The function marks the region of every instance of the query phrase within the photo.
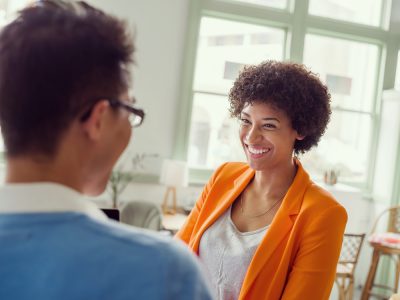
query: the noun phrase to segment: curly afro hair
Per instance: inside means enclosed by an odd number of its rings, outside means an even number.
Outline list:
[[[265,103],[285,112],[291,121],[292,128],[296,130],[300,135],[305,136],[304,140],[296,140],[294,147],[295,154],[304,153],[317,145],[321,137],[324,133],[330,118],[331,113],[330,104],[331,98],[327,88],[319,79],[317,75],[308,70],[304,65],[287,62],[267,61],[258,65],[248,66],[240,73],[229,93],[230,111],[233,117],[240,118],[241,112],[245,105],[255,102]]]

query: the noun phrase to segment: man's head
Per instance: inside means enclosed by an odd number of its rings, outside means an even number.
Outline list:
[[[95,143],[102,153],[92,159],[103,161],[107,152],[111,155],[109,169],[126,146],[130,135],[127,117],[128,113],[109,99],[117,99],[129,104],[127,93],[129,82],[129,65],[132,61],[134,47],[123,22],[96,9],[83,2],[48,1],[44,0],[21,11],[16,19],[2,30],[0,37],[0,124],[8,158],[29,157],[37,157],[48,159],[57,156],[65,137],[74,126],[79,129],[73,131],[76,137],[82,136]],[[116,130],[98,144],[96,130],[106,125],[111,127],[115,122]],[[110,116],[117,118],[118,114],[124,117],[124,123],[118,124],[117,119],[110,119]],[[111,135],[117,138],[120,133],[124,141],[112,141]],[[98,123],[103,120],[111,123]],[[106,135],[102,132],[102,138]],[[116,149],[118,142],[120,147]]]
[[[8,156],[13,156],[30,153],[51,155],[55,152],[59,141],[64,131],[79,114],[92,105],[91,101],[104,97],[116,98],[127,88],[128,78],[127,66],[132,60],[133,45],[128,37],[123,23],[82,2],[69,4],[58,1],[42,1],[37,4],[21,11],[17,19],[3,29],[0,36],[0,121]]]

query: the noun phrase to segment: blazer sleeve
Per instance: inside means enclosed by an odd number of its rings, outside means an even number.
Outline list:
[[[176,233],[175,238],[180,239],[187,244],[189,244],[191,237],[195,234],[194,229],[197,223],[199,215],[203,207],[203,205],[208,196],[209,193],[213,187],[217,177],[220,173],[223,168],[227,163],[225,163],[218,168],[213,174],[204,188],[194,207],[191,211],[189,215],[181,229]]]
[[[300,243],[300,247],[296,257],[281,299],[285,300],[298,299],[313,299],[324,300],[329,298],[335,277],[337,264],[340,254],[345,227],[347,220],[347,214],[344,208],[339,205],[331,207],[317,217],[308,227],[304,229],[304,234]]]

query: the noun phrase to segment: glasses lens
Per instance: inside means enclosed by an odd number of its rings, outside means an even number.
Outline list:
[[[132,127],[137,127],[141,124],[142,120],[143,119],[139,116],[132,113],[131,113],[129,117],[129,121],[130,121]]]

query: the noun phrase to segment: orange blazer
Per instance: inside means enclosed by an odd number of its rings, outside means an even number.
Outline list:
[[[347,220],[347,214],[344,208],[327,192],[312,182],[300,163],[296,160],[298,168],[295,178],[263,239],[257,249],[246,273],[239,297],[240,300],[273,300],[277,299],[314,300],[328,299],[334,282],[336,267],[341,248],[344,230]],[[176,236],[187,244],[197,255],[202,235],[230,206],[253,178],[255,173],[246,163],[226,163],[217,169],[207,184],[185,223]]]

